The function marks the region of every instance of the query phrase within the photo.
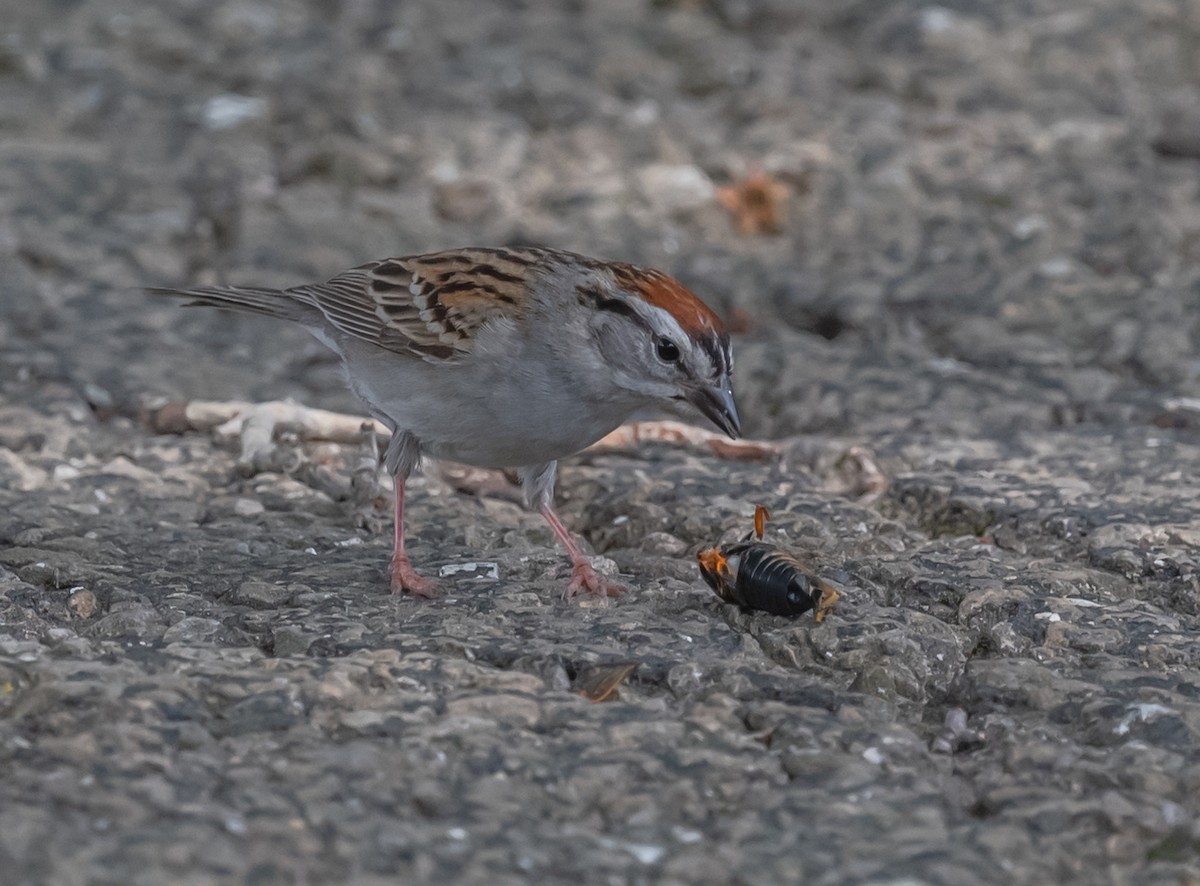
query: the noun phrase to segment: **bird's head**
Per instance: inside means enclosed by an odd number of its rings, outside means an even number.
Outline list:
[[[678,281],[660,272],[620,263],[603,263],[588,269],[575,281],[574,296],[591,311],[590,323],[596,344],[618,387],[644,402],[675,407],[690,405],[733,439],[740,436],[741,428],[731,382],[733,363],[728,331],[714,312]]]

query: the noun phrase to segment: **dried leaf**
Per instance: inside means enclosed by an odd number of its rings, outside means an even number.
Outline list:
[[[617,699],[618,686],[639,666],[634,662],[622,662],[604,665],[597,665],[586,669],[576,678],[575,687],[579,694],[593,702],[603,702]]]
[[[729,212],[739,233],[748,235],[765,234],[779,234],[786,218],[786,203],[790,194],[789,186],[756,168],[740,181],[717,189],[718,200]]]

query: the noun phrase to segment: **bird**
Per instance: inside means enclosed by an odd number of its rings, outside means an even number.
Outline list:
[[[183,298],[188,306],[209,306],[292,321],[304,327],[340,357],[350,387],[391,434],[382,461],[394,484],[394,536],[389,578],[391,593],[434,597],[435,583],[416,572],[404,546],[405,481],[426,456],[478,467],[516,469],[529,507],[539,511],[567,553],[572,574],[564,595],[616,596],[624,589],[597,572],[554,511],[553,496],[559,460],[584,449],[648,406],[700,414],[733,440],[740,436],[741,425],[732,387],[733,356],[728,331],[718,315],[679,281],[660,271],[543,247],[472,247],[371,261],[318,283],[279,289],[232,286],[146,289],[149,294]]]

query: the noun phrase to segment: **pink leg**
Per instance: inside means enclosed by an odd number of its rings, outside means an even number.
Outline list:
[[[538,509],[566,550],[572,564],[572,578],[564,595],[566,599],[585,593],[605,597],[615,596],[625,591],[623,587],[614,583],[597,573],[552,509],[547,503]]]
[[[433,583],[417,574],[405,552],[403,516],[405,479],[398,474],[394,478],[395,499],[394,548],[390,569],[392,594],[407,594],[429,598],[435,596]]]

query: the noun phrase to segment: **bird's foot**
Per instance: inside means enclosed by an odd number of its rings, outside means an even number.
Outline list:
[[[410,560],[406,555],[401,554],[393,556],[390,569],[391,583],[391,592],[394,596],[403,594],[425,598],[431,598],[436,596],[435,582],[421,576],[414,569]]]
[[[603,598],[614,597],[624,592],[625,588],[598,573],[586,559],[579,559],[572,564],[572,575],[571,580],[564,594],[564,599],[570,599],[583,594],[593,595]]]

